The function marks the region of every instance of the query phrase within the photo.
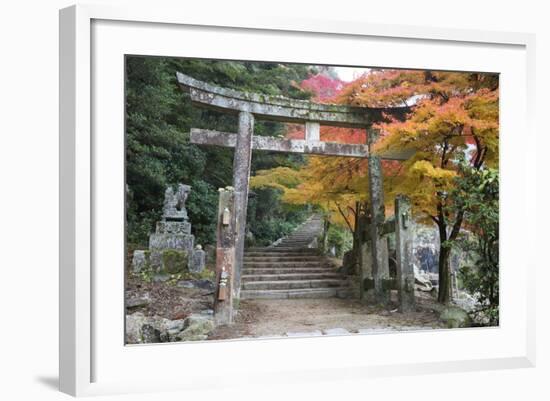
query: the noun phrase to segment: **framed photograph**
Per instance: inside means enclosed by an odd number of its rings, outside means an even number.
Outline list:
[[[189,9],[171,12],[136,8],[118,9],[102,6],[74,6],[60,11],[60,389],[72,395],[85,395],[209,388],[281,381],[338,379],[535,366],[533,263],[528,233],[536,215],[526,193],[534,187],[534,160],[531,121],[534,80],[534,36],[523,34],[373,25],[367,23],[263,18],[253,15],[194,15]]]

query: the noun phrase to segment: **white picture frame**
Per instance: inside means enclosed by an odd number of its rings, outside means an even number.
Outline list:
[[[518,235],[521,230],[533,231],[536,212],[526,198],[527,188],[533,189],[536,183],[528,171],[535,171],[535,146],[517,146],[519,138],[507,134],[515,129],[525,133],[520,142],[536,142],[532,126],[534,105],[534,36],[529,34],[441,29],[342,21],[280,19],[240,13],[226,14],[193,14],[191,7],[174,10],[150,8],[114,8],[107,6],[79,5],[60,10],[60,390],[74,396],[131,392],[210,388],[245,384],[248,379],[257,382],[320,380],[370,377],[416,373],[448,372],[535,366],[534,275],[533,245]],[[126,348],[120,332],[123,327],[123,292],[120,287],[123,273],[120,244],[125,224],[120,214],[123,209],[123,125],[123,71],[121,67],[124,54],[136,54],[289,61],[331,64],[421,68],[423,62],[435,69],[458,69],[500,72],[503,80],[501,87],[501,222],[501,327],[495,328],[452,330],[395,334],[251,341],[229,341],[193,344],[162,344]],[[452,343],[454,348],[420,354],[411,351],[411,344],[425,344],[428,340],[442,346]],[[234,360],[234,370],[222,374],[213,370],[216,354]],[[345,50],[362,48],[375,50],[370,61],[359,56],[352,57]],[[159,368],[148,373],[146,380],[135,368],[152,363]],[[254,40],[259,37],[269,45],[253,53]],[[216,47],[215,40],[221,33],[232,40]],[[460,54],[476,55],[466,64],[457,62]],[[193,39],[185,50],[178,35]],[[284,357],[296,357],[291,366],[285,365]],[[418,51],[425,52],[423,61],[414,60]],[[522,266],[521,273],[513,272],[513,266]],[[183,360],[194,361],[191,369]],[[515,168],[511,169],[513,153]]]

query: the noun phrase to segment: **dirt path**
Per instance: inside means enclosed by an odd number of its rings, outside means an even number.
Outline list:
[[[438,320],[438,315],[428,307],[431,302],[429,298],[419,299],[419,306],[416,312],[404,314],[399,313],[395,310],[386,310],[362,304],[357,300],[330,298],[326,299],[243,300],[234,325],[217,328],[208,339],[225,339],[245,337],[283,336],[287,333],[322,331],[330,329],[341,328],[353,333],[362,332],[385,332],[390,331],[439,328],[444,327]]]

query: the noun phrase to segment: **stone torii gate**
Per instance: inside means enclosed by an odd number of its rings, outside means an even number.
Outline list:
[[[307,101],[238,91],[209,84],[178,72],[176,76],[180,87],[189,94],[193,104],[231,114],[238,115],[238,133],[230,133],[192,128],[190,134],[191,143],[235,148],[233,167],[233,187],[230,192],[221,190],[220,199],[225,205],[220,204],[218,228],[217,281],[218,288],[221,280],[225,295],[217,298],[215,309],[219,323],[231,323],[233,311],[233,297],[239,299],[241,270],[243,262],[245,231],[251,159],[252,150],[313,154],[331,156],[368,158],[371,225],[367,225],[370,240],[373,289],[376,302],[387,303],[389,299],[389,287],[387,283],[389,276],[387,242],[384,236],[388,231],[385,219],[381,164],[381,159],[406,160],[411,154],[373,154],[371,150],[377,138],[377,132],[371,127],[374,123],[382,121],[389,115],[400,118],[409,111],[409,107],[385,108],[353,107],[341,105],[320,104]],[[401,258],[398,254],[398,286],[402,309],[410,309],[412,287],[412,301],[414,306],[414,276],[410,259],[410,241],[406,240],[408,232],[405,222],[410,207],[406,201],[400,200],[396,205],[395,229],[398,242],[397,250],[401,249]],[[253,136],[255,118],[288,123],[300,123],[305,125],[305,140]],[[368,134],[368,144],[347,144],[320,141],[320,125],[366,129]],[[405,212],[396,209],[400,205],[404,205]],[[233,208],[233,214],[230,220],[228,215]],[[234,255],[230,250],[233,242]]]

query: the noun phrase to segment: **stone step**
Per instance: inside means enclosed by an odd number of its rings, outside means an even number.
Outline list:
[[[288,299],[311,298],[313,299],[318,298],[330,298],[338,296],[340,294],[346,294],[350,290],[343,288],[312,288],[308,289],[284,290],[241,290],[241,299]]]
[[[253,281],[265,281],[288,280],[308,280],[331,279],[341,279],[342,277],[339,273],[335,272],[325,272],[303,273],[298,273],[290,272],[292,273],[268,274],[253,274],[255,273],[241,275],[242,282]]]
[[[294,268],[298,269],[312,267],[326,267],[333,266],[325,260],[321,260],[319,261],[298,262],[294,261],[286,262],[279,261],[281,262],[244,262],[243,265],[244,268],[258,268],[281,267]]]
[[[297,271],[295,268],[281,268],[274,266],[276,267],[258,268],[254,268],[250,269],[245,267],[242,272],[243,275],[252,275],[281,274],[290,274],[297,273],[302,274],[321,273],[334,272],[335,270],[331,268],[327,267],[311,268],[302,268]]]
[[[242,283],[242,289],[247,290],[283,290],[298,289],[321,288],[329,288],[346,286],[348,281],[341,279],[302,280],[298,280],[288,281],[284,280],[272,281],[248,281]]]
[[[303,240],[315,238],[317,235],[317,233],[312,233],[314,232],[309,233],[303,232],[305,233],[302,233],[291,235],[288,236],[283,238],[282,240],[287,239],[299,239]]]
[[[306,257],[317,258],[320,256],[317,254],[306,254],[298,253],[280,252],[282,253],[274,252],[267,252],[269,253],[253,254],[245,254],[244,257],[247,258],[280,258],[291,257],[289,258],[298,257]]]
[[[318,254],[318,250],[314,248],[299,248],[277,247],[272,247],[268,248],[251,248],[245,249],[245,254],[260,254],[271,253],[276,252],[276,253],[309,254]]]
[[[292,255],[278,255],[260,256],[256,256],[244,255],[244,262],[272,262],[270,263],[277,262],[301,262],[316,261],[314,262],[324,261],[323,257],[315,255],[304,255],[300,256]]]

